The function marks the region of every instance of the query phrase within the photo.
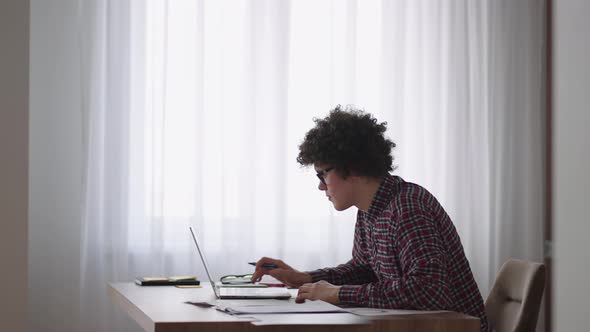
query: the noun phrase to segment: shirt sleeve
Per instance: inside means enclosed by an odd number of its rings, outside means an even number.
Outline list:
[[[363,229],[364,220],[360,211],[357,215],[357,222],[355,226],[354,243],[352,253],[352,259],[345,263],[333,268],[325,268],[307,272],[311,275],[313,282],[323,280],[335,285],[358,285],[365,284],[378,280],[365,257],[364,242],[365,233]]]
[[[395,308],[429,310],[440,310],[449,308],[449,287],[447,282],[445,253],[441,237],[434,224],[424,212],[415,210],[402,214],[393,235],[400,262],[402,272],[401,277],[394,279],[383,278],[377,281],[361,285],[346,285],[340,288],[339,296],[341,303],[381,308]]]
[[[357,285],[366,284],[372,281],[377,280],[370,266],[361,264],[353,258],[348,262],[333,268],[326,268],[308,272],[311,276],[313,282],[324,280],[335,285]]]

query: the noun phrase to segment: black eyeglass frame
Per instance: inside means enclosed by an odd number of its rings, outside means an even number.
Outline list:
[[[322,184],[326,185],[325,178],[326,174],[330,171],[334,169],[336,167],[330,167],[316,173],[317,178],[318,177]]]

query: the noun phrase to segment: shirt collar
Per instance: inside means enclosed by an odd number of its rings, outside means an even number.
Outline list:
[[[384,178],[380,186],[373,199],[370,207],[367,214],[370,219],[378,217],[389,204],[394,194],[399,190],[397,186],[405,181],[402,178],[388,174]]]

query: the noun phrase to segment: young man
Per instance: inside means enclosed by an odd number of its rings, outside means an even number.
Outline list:
[[[393,171],[391,151],[395,144],[384,137],[387,123],[380,123],[370,115],[354,109],[343,110],[339,105],[325,119],[315,119],[316,125],[305,135],[297,161],[304,166],[314,165],[319,181],[319,190],[324,191],[336,210],[341,211],[356,205],[358,210],[351,261],[332,268],[327,268],[306,272],[299,272],[280,260],[264,257],[257,262],[252,280],[259,280],[263,275],[268,274],[290,286],[300,287],[296,301],[323,300],[331,303],[382,308],[433,310],[452,310],[481,318],[481,331],[489,331],[481,295],[475,282],[458,235],[452,221],[433,195],[421,186],[406,182],[401,177],[389,175]],[[267,263],[276,264],[277,268],[263,268]]]

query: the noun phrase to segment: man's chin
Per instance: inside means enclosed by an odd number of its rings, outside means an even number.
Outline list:
[[[343,211],[349,208],[351,206],[341,206],[333,203],[333,206],[336,211]]]

